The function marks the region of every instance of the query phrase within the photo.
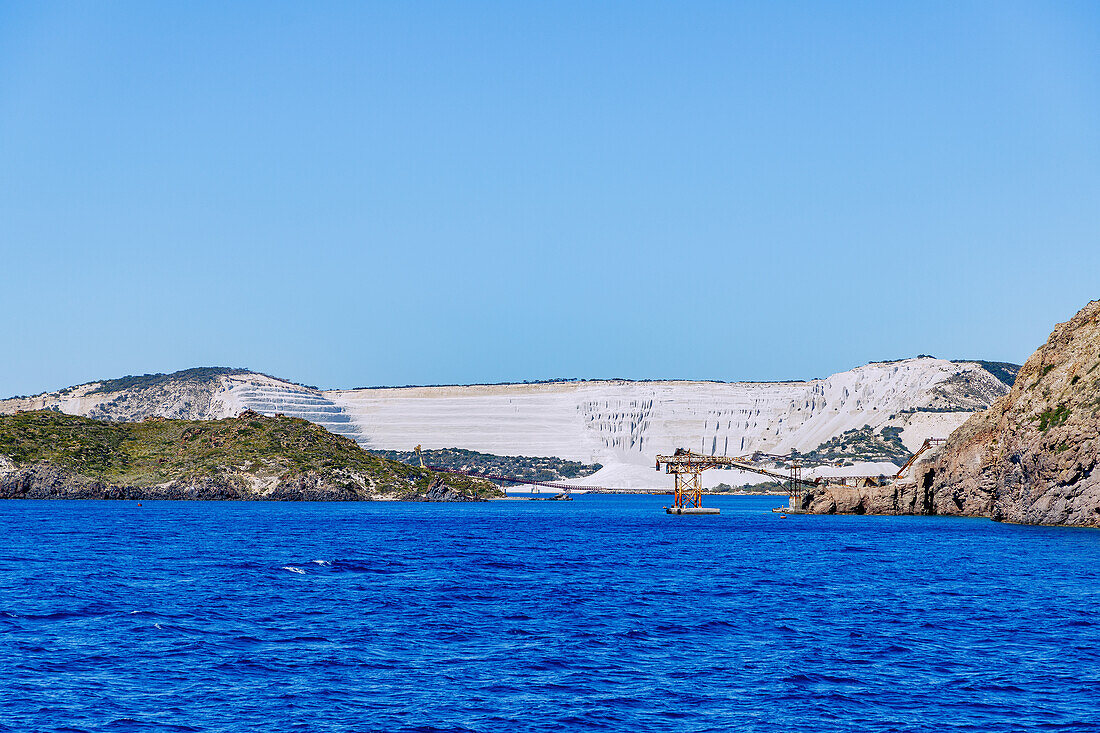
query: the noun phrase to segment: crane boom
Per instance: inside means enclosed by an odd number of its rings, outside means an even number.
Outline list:
[[[657,455],[656,460],[656,470],[660,472],[661,464],[665,464],[665,473],[672,474],[696,473],[711,468],[732,468],[751,472],[770,477],[777,480],[786,482],[791,480],[790,475],[764,468],[744,458],[736,458],[724,456],[711,456],[694,453],[688,450],[678,449],[674,455],[670,456]],[[818,481],[811,479],[805,479],[797,478],[799,482],[805,485],[814,485]],[[792,466],[800,466],[797,462]],[[759,454],[770,457],[768,454]]]
[[[927,438],[920,448],[913,454],[894,476],[895,479],[900,479],[904,474],[915,462],[918,457],[932,446],[942,444],[946,442],[946,438]]]

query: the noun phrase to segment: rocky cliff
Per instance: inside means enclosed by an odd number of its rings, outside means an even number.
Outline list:
[[[1081,526],[1100,526],[1100,472],[1095,471],[1100,451],[1100,301],[1093,301],[1066,323],[1058,324],[1045,344],[1030,357],[1019,372],[1011,391],[955,430],[935,459],[918,464],[911,482],[882,487],[833,487],[806,492],[803,509],[816,513],[923,514],[980,516],[1017,523]]]
[[[1094,472],[1100,452],[1100,301],[1092,301],[1067,322],[1057,325],[1047,341],[1025,362],[1009,395],[998,399],[990,409],[972,417],[951,436],[940,457],[923,471],[920,480],[931,488],[933,508],[940,513],[980,514],[1011,522],[1047,524],[1100,526],[1100,473]]]

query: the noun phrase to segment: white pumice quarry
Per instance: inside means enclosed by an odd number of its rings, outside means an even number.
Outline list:
[[[172,380],[173,374],[149,386],[139,385],[115,392],[97,392],[99,382],[46,394],[0,401],[0,414],[38,408],[124,421],[155,417],[213,419],[234,416],[247,409],[268,415],[282,414],[304,418],[354,440],[367,449],[406,451],[419,444],[426,449],[455,447],[500,455],[550,456],[604,466],[599,472],[572,483],[613,487],[638,488],[666,486],[671,478],[654,472],[654,457],[683,447],[706,454],[737,456],[758,451],[782,454],[794,449],[806,452],[850,429],[898,427],[905,446],[913,451],[928,437],[946,437],[970,416],[1010,390],[1008,386],[980,364],[923,357],[890,362],[876,362],[822,379],[770,383],[730,382],[593,380],[513,384],[319,390],[257,373],[238,371],[191,380]],[[891,464],[867,463],[819,470],[830,475],[892,473]],[[757,482],[757,477],[734,471],[711,471],[703,476],[707,484]]]

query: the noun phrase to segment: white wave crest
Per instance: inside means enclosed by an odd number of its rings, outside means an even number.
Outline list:
[[[300,568],[293,566],[283,566],[281,569],[300,574],[306,574],[306,571]]]

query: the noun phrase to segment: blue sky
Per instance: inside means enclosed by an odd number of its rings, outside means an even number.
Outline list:
[[[207,365],[245,366],[319,386],[502,381],[562,377],[775,379],[820,377],[872,360],[917,355],[1020,361],[1100,290],[1100,7],[1094,3],[689,3],[106,3],[0,3],[0,394],[32,393],[98,378]]]

